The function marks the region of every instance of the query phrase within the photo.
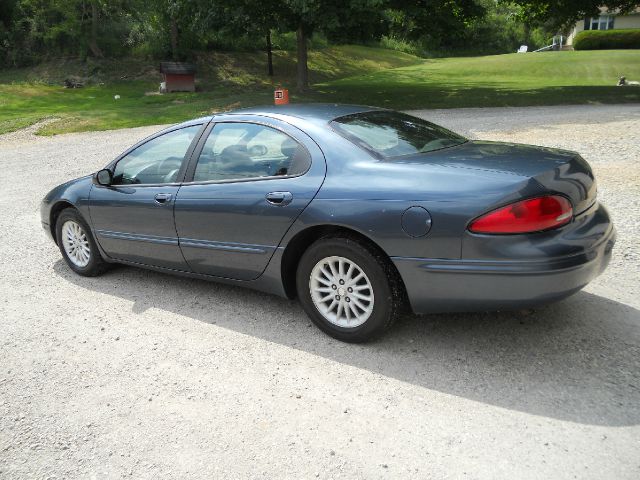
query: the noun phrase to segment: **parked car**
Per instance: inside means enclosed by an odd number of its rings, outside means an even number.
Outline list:
[[[41,206],[42,226],[53,238],[70,268],[79,275],[96,276],[115,262],[244,286],[290,298],[297,297],[313,322],[326,333],[344,341],[362,342],[387,330],[405,307],[417,313],[517,309],[558,300],[577,292],[606,268],[615,240],[615,231],[606,209],[596,200],[597,188],[590,166],[576,152],[517,144],[469,140],[435,124],[398,112],[362,106],[317,104],[253,108],[193,120],[169,128],[137,143],[95,174],[61,184],[46,195]]]

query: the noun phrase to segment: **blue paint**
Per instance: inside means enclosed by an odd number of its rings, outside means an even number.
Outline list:
[[[141,141],[106,166],[112,170],[119,159],[147,141],[175,129],[196,125],[198,133],[184,156],[174,184],[103,186],[93,184],[90,176],[74,180],[53,189],[41,203],[42,227],[51,232],[54,213],[62,202],[75,206],[89,224],[106,260],[243,285],[285,296],[284,276],[296,274],[282,269],[288,245],[310,228],[331,226],[349,229],[366,237],[386,254],[400,274],[415,312],[454,311],[492,308],[515,308],[562,298],[582,288],[608,265],[616,233],[605,208],[596,201],[597,186],[589,165],[575,152],[540,147],[495,142],[471,141],[429,152],[382,159],[336,132],[330,123],[337,117],[375,110],[366,106],[330,105],[295,105],[253,108],[185,122]],[[194,169],[214,124],[228,122],[248,122],[276,129],[304,148],[312,160],[305,174],[204,182],[194,181]],[[574,221],[556,230],[524,235],[476,235],[466,230],[470,221],[483,213],[518,200],[550,193],[564,195],[573,203]],[[290,203],[280,206],[269,202],[268,194],[276,192]],[[170,195],[170,200],[161,205],[154,200],[157,195]]]

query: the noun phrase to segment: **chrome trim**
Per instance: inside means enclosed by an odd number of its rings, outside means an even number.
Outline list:
[[[179,187],[183,183],[173,182],[171,183],[158,183],[142,184],[144,183],[136,184],[114,184],[106,186],[104,185],[95,184],[93,185],[100,188],[111,189],[131,188],[146,187]]]
[[[212,241],[180,238],[180,246],[184,247],[201,248],[219,250],[255,254],[266,254],[276,249],[272,247],[260,245],[227,243]]]
[[[152,243],[170,245],[179,245],[178,239],[174,237],[167,237],[148,235],[143,235],[110,231],[100,230],[96,230],[96,232],[99,237],[123,240],[148,242]]]
[[[277,247],[271,246],[248,244],[228,243],[196,239],[167,237],[148,235],[143,235],[119,232],[101,230],[97,230],[96,233],[99,237],[122,240],[146,242],[158,244],[173,245],[184,247],[201,248],[236,252],[254,254],[271,254]]]
[[[218,180],[196,181],[185,182],[181,184],[182,186],[199,185],[223,184],[238,183],[244,183],[251,182],[262,181],[297,178],[305,175],[309,170],[301,174],[296,175],[270,176],[252,177],[235,179],[223,180]]]

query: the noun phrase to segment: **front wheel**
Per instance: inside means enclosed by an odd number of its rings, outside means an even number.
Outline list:
[[[349,238],[333,237],[318,240],[305,251],[298,266],[296,279],[298,295],[304,309],[314,323],[326,333],[340,340],[350,342],[363,342],[380,335],[392,325],[400,309],[400,297],[396,279],[393,270],[386,259],[379,253]]]
[[[101,256],[96,243],[92,235],[89,227],[80,214],[75,209],[69,208],[62,211],[57,219],[56,226],[56,239],[64,260],[73,271],[84,276],[96,276],[102,273],[108,268],[109,264],[104,261]]]

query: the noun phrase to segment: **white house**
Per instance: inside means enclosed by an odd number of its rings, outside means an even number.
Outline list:
[[[575,37],[578,33],[584,30],[600,30],[623,29],[629,29],[640,28],[640,7],[631,12],[623,15],[613,11],[610,12],[606,7],[600,7],[600,15],[596,17],[591,17],[578,21],[572,29],[567,38],[566,45],[572,45]]]

